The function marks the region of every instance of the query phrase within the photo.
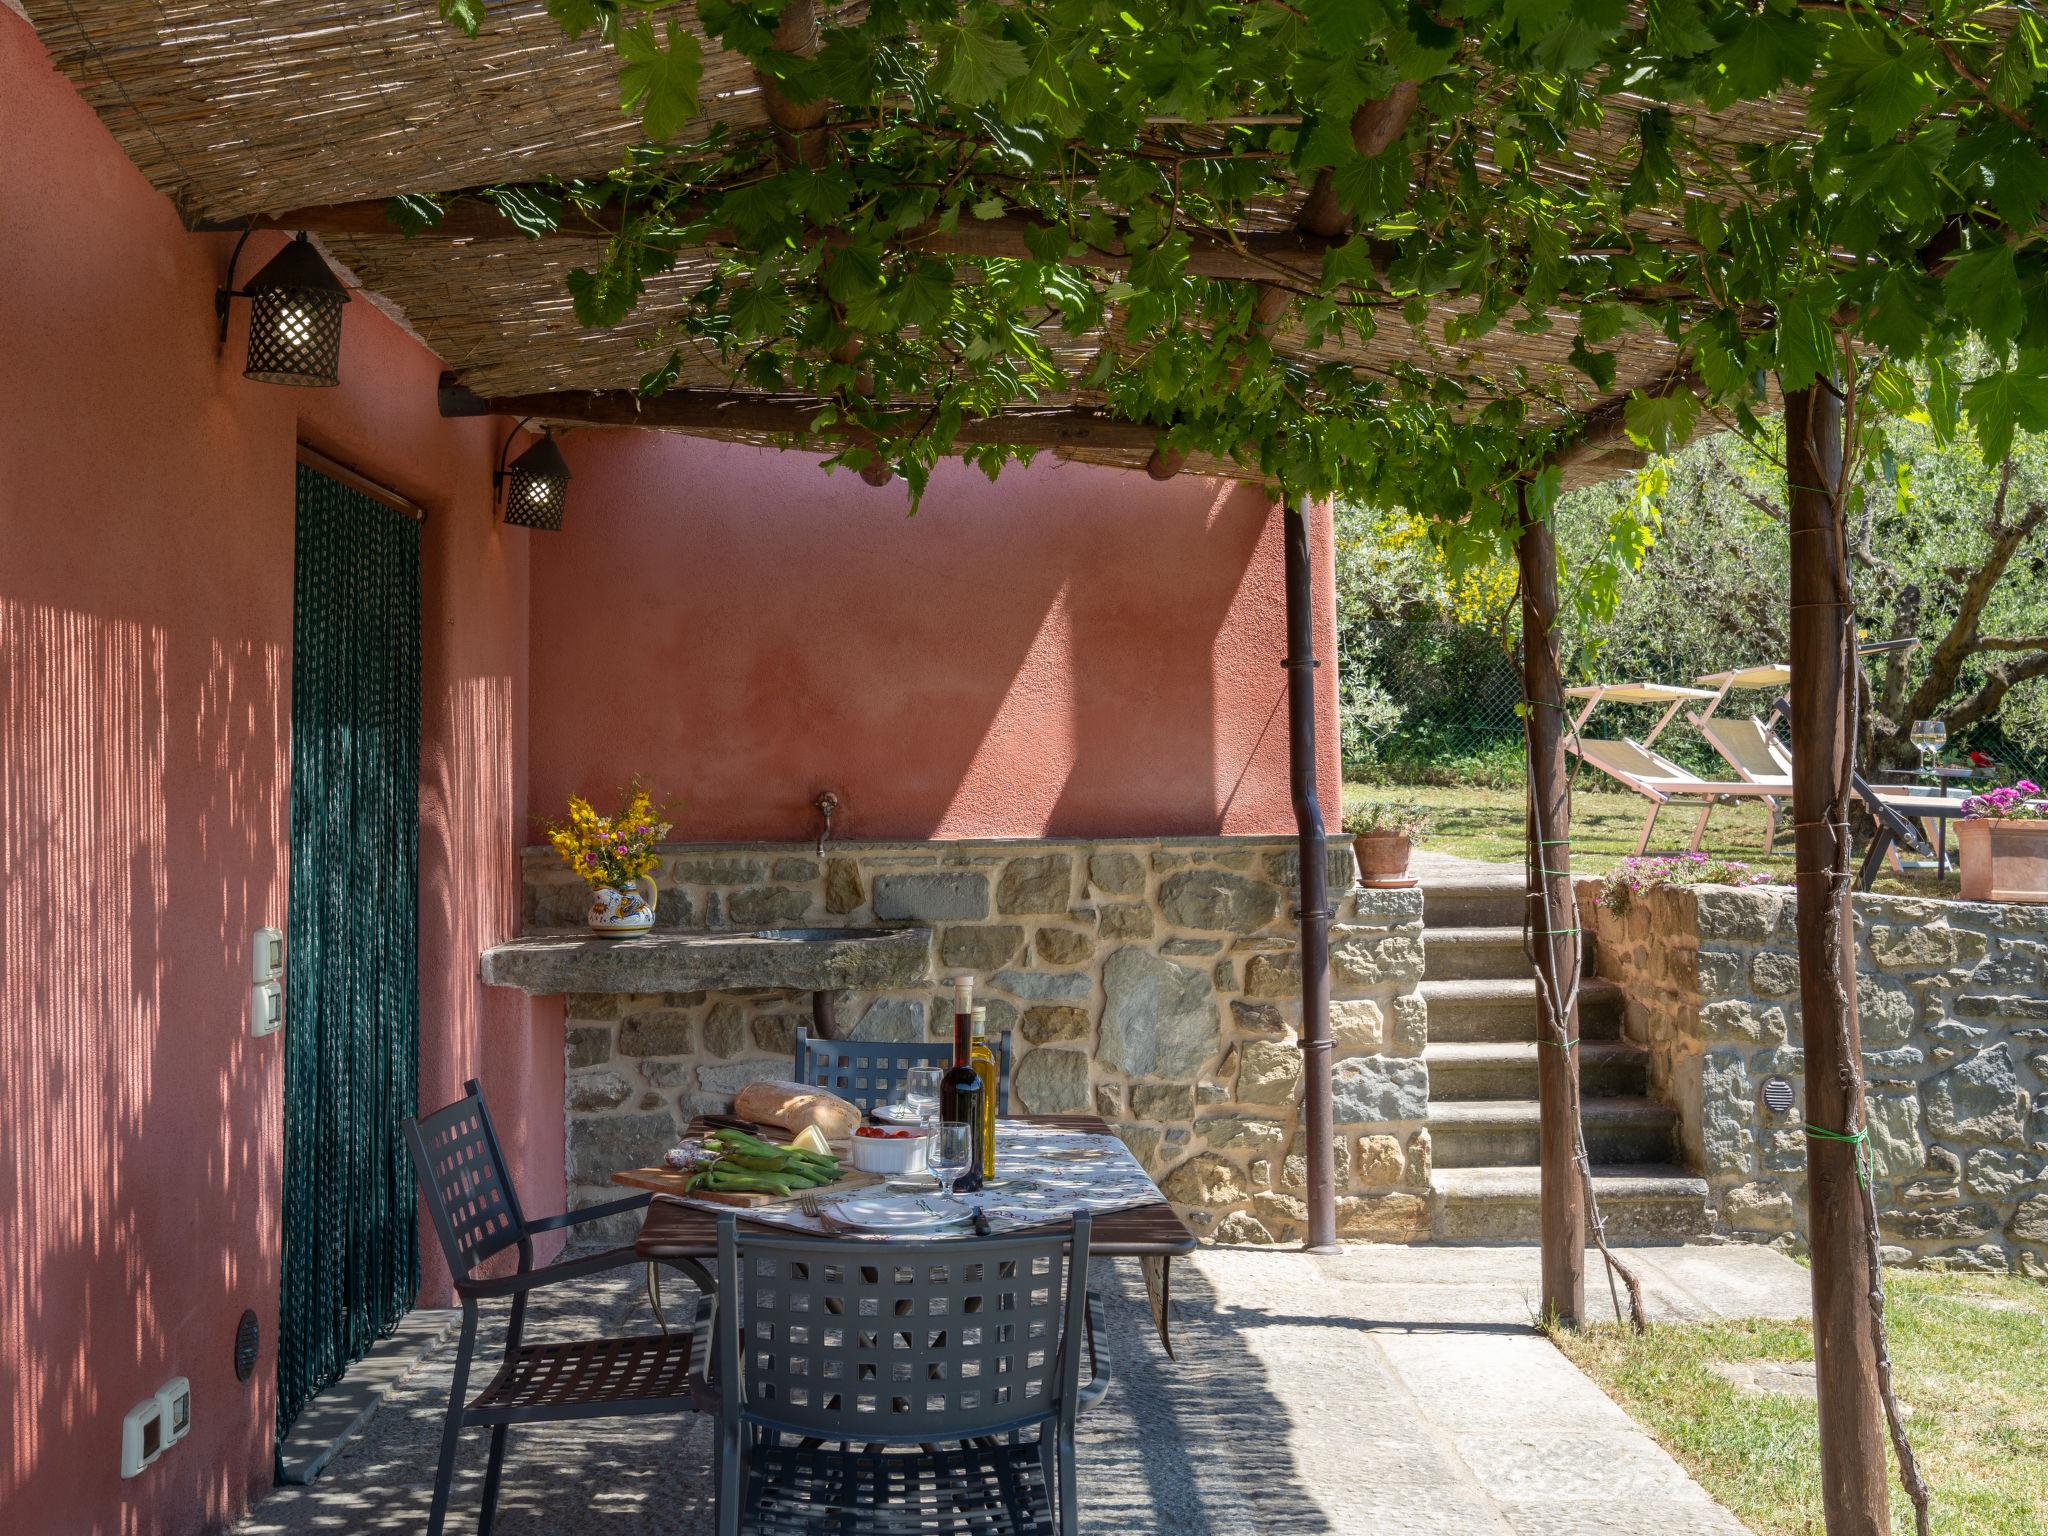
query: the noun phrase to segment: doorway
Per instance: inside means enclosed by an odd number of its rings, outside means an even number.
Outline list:
[[[297,469],[283,1131],[282,1262],[278,1362],[278,1434],[280,1441],[308,1400],[393,1329],[413,1302],[419,1275],[413,1186],[399,1125],[416,1110],[418,1047],[417,873],[420,730],[420,523],[363,490],[301,460]]]

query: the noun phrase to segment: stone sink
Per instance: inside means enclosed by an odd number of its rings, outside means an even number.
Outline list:
[[[479,971],[485,984],[515,988],[531,995],[575,993],[651,993],[765,988],[814,992],[899,988],[927,984],[931,973],[931,930],[923,925],[886,928],[796,928],[733,932],[662,931],[636,938],[598,938],[583,930],[538,931],[484,951]]]

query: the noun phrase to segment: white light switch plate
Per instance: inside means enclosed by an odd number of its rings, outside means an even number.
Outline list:
[[[162,1413],[157,1397],[150,1397],[133,1407],[124,1418],[122,1430],[121,1473],[124,1478],[136,1476],[160,1456],[165,1447]]]
[[[183,1439],[190,1430],[192,1405],[189,1379],[182,1377],[172,1379],[159,1388],[155,1399],[161,1415],[163,1445],[169,1446]]]
[[[282,1026],[284,1005],[282,983],[277,981],[267,981],[252,986],[249,1002],[249,1025],[252,1036],[262,1037],[275,1032]]]
[[[275,928],[264,927],[255,929],[252,942],[252,981],[259,983],[275,980],[282,976],[284,961],[284,937],[282,932]]]

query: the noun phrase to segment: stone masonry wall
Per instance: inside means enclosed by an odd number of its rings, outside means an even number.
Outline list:
[[[1281,1242],[1301,1235],[1305,1160],[1299,1132],[1301,971],[1293,918],[1297,861],[1292,839],[1202,839],[836,845],[822,860],[800,845],[665,848],[658,915],[663,924],[700,929],[924,923],[934,928],[932,985],[839,996],[840,1033],[856,1039],[949,1039],[948,973],[973,971],[993,1031],[1012,1035],[1012,1109],[1031,1113],[1095,1111],[1111,1122],[1199,1234],[1227,1242]],[[788,1076],[796,1028],[809,1022],[809,997],[784,991],[570,996],[566,1008],[568,1176],[576,1205],[611,1197],[610,1172],[656,1160],[693,1113],[724,1108],[747,1081]],[[1354,890],[1349,846],[1332,846],[1332,1008],[1340,1231],[1398,1241],[1428,1234],[1430,1211],[1420,893]],[[589,894],[545,849],[525,855],[528,928],[579,925]]]
[[[1872,1164],[1887,1261],[2048,1274],[2048,937],[2048,908],[1859,895],[1853,899]],[[1755,1240],[1801,1241],[1806,1223],[1803,1075],[1793,897],[1787,889],[1707,887],[1654,889],[1621,915],[1596,907],[1597,882],[1585,882],[1580,897],[1595,938],[1597,972],[1625,987],[1628,1035],[1651,1049],[1653,1090],[1679,1110],[1684,1159],[1708,1179],[1720,1231]],[[1761,1084],[1774,1073],[1791,1080],[1799,1101],[1781,1115],[1763,1106]]]

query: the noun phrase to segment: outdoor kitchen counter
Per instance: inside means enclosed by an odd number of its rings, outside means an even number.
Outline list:
[[[800,928],[743,932],[663,931],[636,938],[598,938],[582,930],[537,931],[482,952],[480,974],[486,984],[515,988],[531,995],[590,993],[652,993],[764,988],[814,992],[918,986],[931,981],[931,929],[924,925],[886,928]]]

